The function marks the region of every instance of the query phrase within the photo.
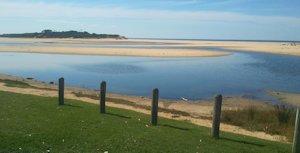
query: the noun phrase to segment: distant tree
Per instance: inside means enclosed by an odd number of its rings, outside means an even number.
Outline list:
[[[52,33],[53,31],[49,29],[45,29],[47,30],[44,30],[40,33]]]
[[[91,34],[85,31],[83,32],[73,31],[75,30],[65,31],[60,32],[49,30],[51,29],[46,29],[39,33],[36,32],[34,33],[13,34],[6,34],[0,35],[0,37],[4,37],[21,38],[92,38],[101,39],[105,38],[124,39],[128,39],[124,36],[123,36],[112,34],[99,34],[93,33]]]

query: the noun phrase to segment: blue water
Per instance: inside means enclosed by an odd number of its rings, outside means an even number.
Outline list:
[[[32,42],[0,42],[0,46],[3,45],[7,46],[8,45],[32,45],[36,43]]]
[[[107,80],[108,92],[141,96],[150,96],[152,88],[160,88],[160,97],[170,99],[176,99],[183,97],[190,99],[205,99],[210,98],[217,93],[221,93],[226,96],[244,96],[256,98],[269,98],[264,91],[270,89],[278,91],[295,92],[300,92],[300,57],[262,53],[240,52],[228,51],[234,55],[219,57],[175,58],[124,57],[97,56],[79,55],[66,55],[44,54],[22,53],[0,53],[0,73],[8,74],[16,76],[36,78],[36,80],[48,82],[52,81],[57,82],[58,77],[65,77],[67,86],[76,86],[93,89],[98,89],[100,80]]]

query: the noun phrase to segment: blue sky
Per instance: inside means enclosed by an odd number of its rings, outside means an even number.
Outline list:
[[[235,39],[258,40],[300,40],[300,0],[146,0],[66,0],[62,1],[56,0],[0,0],[0,33],[9,33],[32,32],[40,31],[44,29],[63,30],[79,30],[98,33],[111,33],[124,35],[133,38],[170,38],[203,39]]]

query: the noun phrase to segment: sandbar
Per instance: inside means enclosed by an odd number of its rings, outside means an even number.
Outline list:
[[[98,40],[90,39],[92,40],[80,39],[23,39],[5,38],[1,38],[0,42],[18,42],[12,45],[0,45],[0,52],[14,52],[37,53],[64,54],[73,54],[90,55],[113,56],[129,56],[152,57],[206,57],[221,56],[230,55],[230,53],[222,52],[200,49],[193,49],[171,48],[149,48],[149,45],[156,46],[161,44],[155,42],[151,43],[127,40]],[[22,44],[22,42],[33,42],[33,44]],[[140,46],[137,48],[132,46]],[[170,45],[169,43],[166,44]]]
[[[113,39],[52,39],[44,38],[46,39],[28,38],[0,38],[0,42],[4,42],[0,45],[0,52],[18,52],[41,53],[70,54],[102,55],[105,56],[135,56],[158,57],[205,57],[222,56],[231,55],[225,50],[231,50],[243,52],[243,51],[254,52],[262,52],[276,54],[281,54],[293,56],[300,56],[300,42],[264,42],[242,41],[212,41],[190,40],[164,40],[142,39],[115,40]],[[212,48],[226,49],[223,51],[216,51]],[[10,44],[6,44],[5,42],[13,42]]]

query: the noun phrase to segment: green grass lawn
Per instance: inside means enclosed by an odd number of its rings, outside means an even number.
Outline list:
[[[2,92],[0,90],[0,152],[98,152],[121,153],[128,152],[132,153],[155,152],[203,153],[245,153],[249,152],[256,153],[276,153],[291,152],[291,145],[263,140],[232,134],[221,132],[221,140],[215,140],[210,137],[210,129],[208,128],[197,126],[187,122],[159,118],[159,125],[155,127],[149,125],[149,116],[139,113],[131,111],[107,107],[107,114],[100,114],[98,105],[72,100],[66,100],[66,106],[58,106],[57,98],[51,98]]]

